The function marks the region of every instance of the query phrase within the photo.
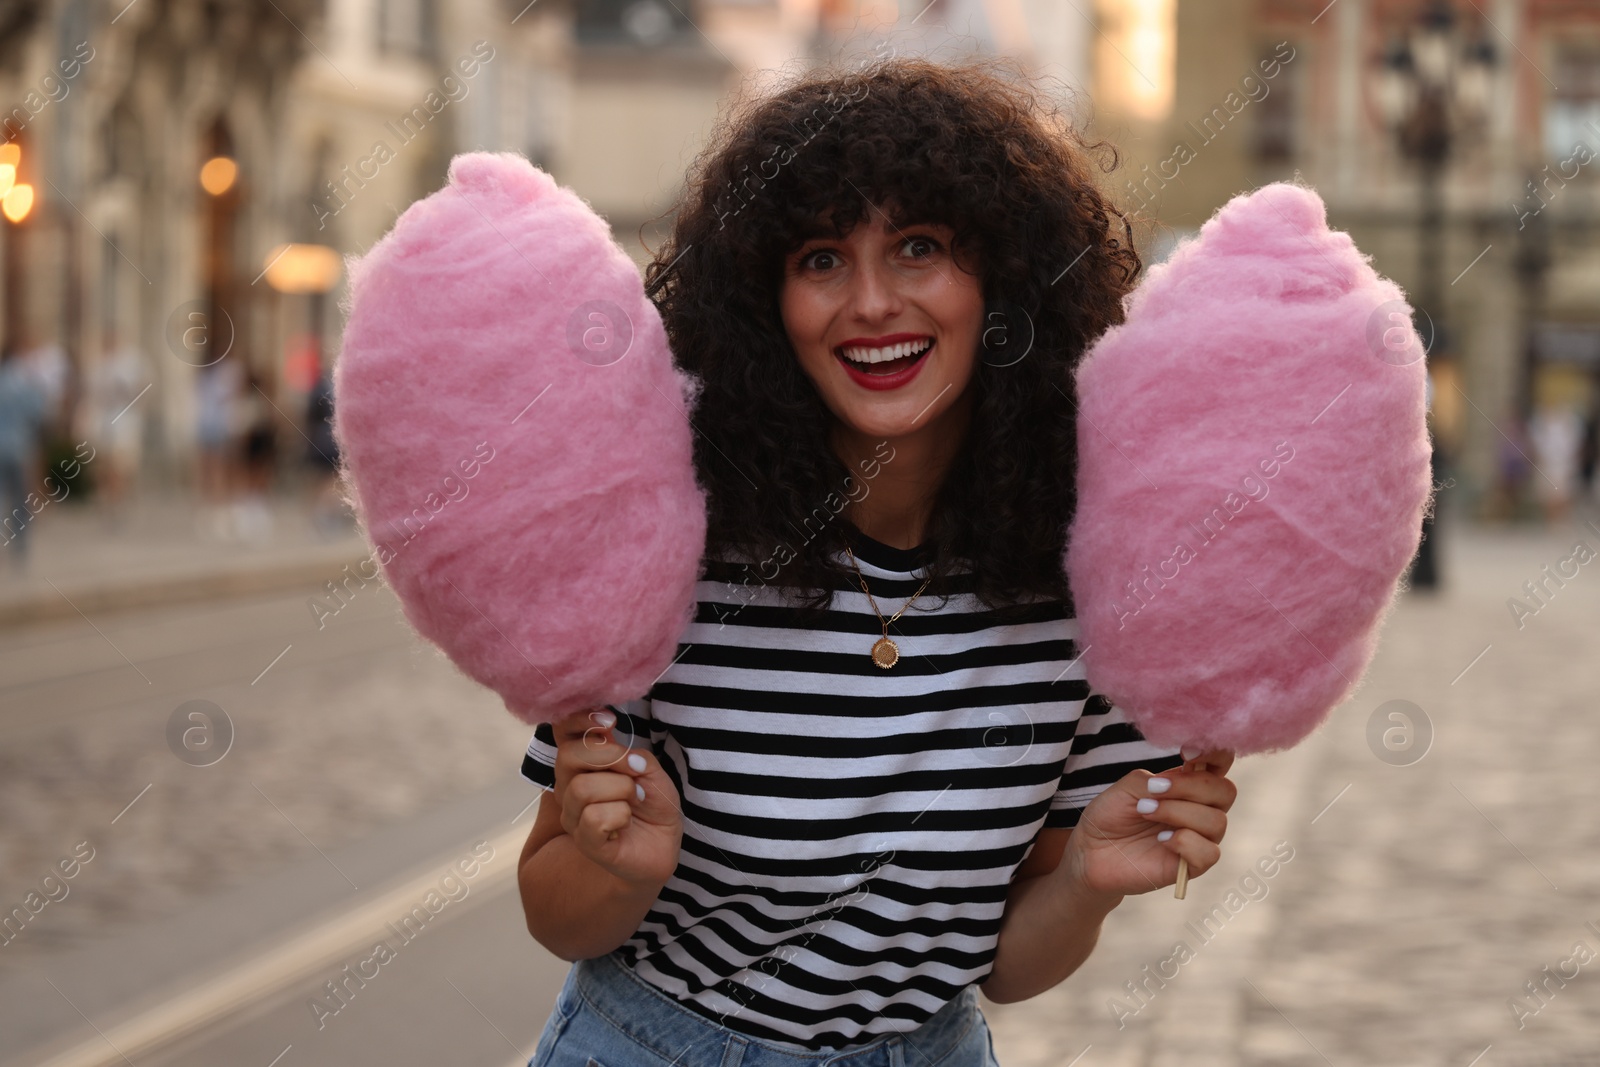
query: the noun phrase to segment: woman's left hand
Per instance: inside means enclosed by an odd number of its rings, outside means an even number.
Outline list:
[[[1160,776],[1145,770],[1134,770],[1101,793],[1085,808],[1065,847],[1064,865],[1074,881],[1093,893],[1104,895],[1138,895],[1175,884],[1180,857],[1188,861],[1190,878],[1204,873],[1219,861],[1228,812],[1236,797],[1236,786],[1225,776],[1235,757],[1227,750],[1211,750]],[[1140,801],[1154,801],[1149,812],[1138,811]],[[1164,831],[1172,831],[1164,841],[1159,838]]]

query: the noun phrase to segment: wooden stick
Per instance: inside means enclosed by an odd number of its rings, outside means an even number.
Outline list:
[[[1180,856],[1179,864],[1175,886],[1175,899],[1185,899],[1189,872],[1186,858]],[[1183,768],[1186,772],[1201,763],[1198,757],[1193,761],[1186,761]]]

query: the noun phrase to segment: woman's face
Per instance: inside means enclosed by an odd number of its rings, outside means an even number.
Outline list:
[[[963,395],[973,371],[984,308],[980,276],[962,269],[951,254],[952,229],[942,224],[911,225],[896,229],[876,206],[844,239],[814,238],[786,258],[780,300],[781,316],[799,363],[837,419],[864,437],[894,439],[937,426]]]

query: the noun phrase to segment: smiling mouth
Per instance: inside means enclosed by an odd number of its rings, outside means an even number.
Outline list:
[[[858,371],[870,375],[889,375],[906,369],[923,357],[935,344],[934,338],[928,337],[913,341],[904,342],[879,348],[872,348],[852,346],[835,348],[835,356]]]

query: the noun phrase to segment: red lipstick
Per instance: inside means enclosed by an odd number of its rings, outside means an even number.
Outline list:
[[[896,389],[910,383],[918,374],[936,345],[930,335],[915,333],[898,333],[875,338],[855,338],[843,342],[835,348],[836,357],[854,382],[864,388],[876,391]],[[844,355],[843,350],[847,347],[883,347],[904,342],[924,341],[933,342],[904,367],[891,373],[870,373]]]

